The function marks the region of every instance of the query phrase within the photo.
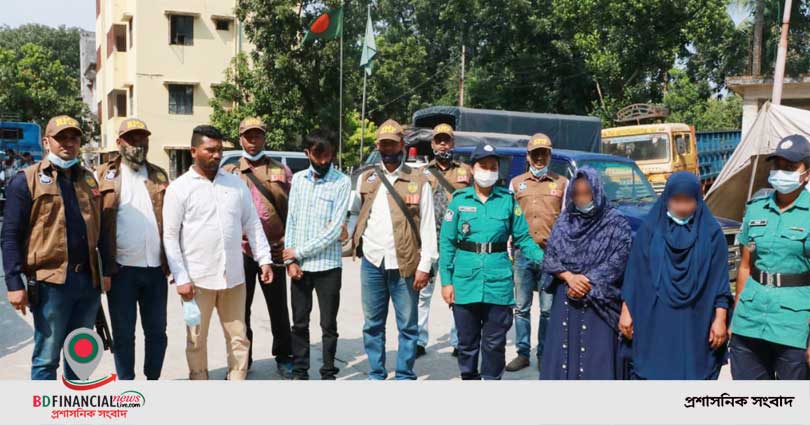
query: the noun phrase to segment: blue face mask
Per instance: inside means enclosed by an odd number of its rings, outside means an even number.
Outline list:
[[[538,169],[530,165],[530,171],[534,177],[539,178],[544,176],[547,174],[548,168],[547,166],[542,168]]]
[[[191,301],[182,301],[183,307],[184,321],[186,322],[187,326],[192,327],[196,326],[200,324],[201,317],[201,313],[197,304],[193,298]]]
[[[667,211],[667,214],[670,219],[674,222],[679,225],[686,225],[693,218],[693,214],[688,217],[684,219],[678,217],[673,214],[669,211]]]
[[[80,162],[79,159],[75,158],[71,160],[65,160],[50,152],[47,157],[50,162],[60,168],[64,169],[68,169]]]
[[[592,201],[587,204],[583,206],[581,206],[575,205],[576,210],[580,212],[580,213],[587,214],[591,212],[595,207],[594,202]]]
[[[254,162],[258,161],[264,157],[264,153],[265,152],[261,151],[254,156],[248,155],[247,151],[242,150],[241,156],[249,160],[250,161]]]
[[[783,194],[788,194],[793,192],[800,188],[802,184],[801,179],[802,173],[795,171],[771,170],[769,176],[768,181],[775,190]]]

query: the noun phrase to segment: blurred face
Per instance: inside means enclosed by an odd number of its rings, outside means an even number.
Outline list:
[[[71,128],[62,131],[51,137],[45,137],[44,142],[50,153],[52,153],[61,158],[67,160],[71,160],[76,158],[80,152],[81,138],[81,132]]]
[[[573,201],[577,207],[584,207],[593,201],[593,195],[591,187],[587,180],[583,178],[579,178],[575,180],[573,190]]]
[[[377,142],[377,147],[381,155],[395,155],[404,150],[404,142],[400,140],[381,140]]]
[[[266,133],[260,129],[250,129],[242,134],[240,137],[240,143],[242,147],[249,155],[254,156],[256,155],[264,149],[266,140]]]
[[[433,138],[432,143],[432,148],[434,152],[448,152],[454,148],[454,140],[449,135],[445,134],[438,134]]]
[[[195,165],[208,174],[215,174],[219,167],[221,161],[223,149],[222,141],[218,139],[214,139],[204,136],[203,137],[201,143],[197,146],[192,146],[190,151]]]
[[[546,167],[549,163],[551,156],[551,150],[543,148],[539,148],[534,150],[527,153],[527,160],[534,168],[539,169]]]
[[[670,197],[667,207],[670,213],[681,219],[685,219],[693,215],[697,208],[697,201],[694,197],[684,194],[677,194]]]

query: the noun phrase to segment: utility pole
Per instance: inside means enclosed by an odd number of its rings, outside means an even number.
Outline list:
[[[462,45],[461,54],[461,70],[460,77],[459,100],[459,107],[464,107],[464,92],[465,70],[465,45]]]
[[[789,24],[792,4],[792,0],[786,0],[785,4],[781,30],[781,34],[777,57],[774,75],[774,82],[772,96],[772,104],[778,105],[781,104],[782,93],[788,41]]]

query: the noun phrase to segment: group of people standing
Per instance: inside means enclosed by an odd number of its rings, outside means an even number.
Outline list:
[[[742,256],[734,299],[729,286],[726,236],[704,203],[698,178],[690,173],[673,173],[660,197],[635,233],[622,213],[608,202],[600,172],[586,167],[576,170],[570,180],[549,170],[553,141],[541,132],[531,137],[527,147],[527,171],[502,187],[501,158],[493,145],[478,145],[466,165],[455,160],[453,127],[442,123],[433,130],[434,161],[419,169],[405,163],[403,128],[393,119],[382,123],[375,138],[381,161],[359,175],[353,198],[350,179],[333,166],[335,136],[318,129],[302,138],[311,167],[296,174],[264,153],[266,127],[258,117],[243,120],[239,128],[242,155],[238,163],[221,167],[223,135],[214,126],[196,126],[191,137],[192,168],[170,183],[166,172],[147,160],[150,131],[141,119],[124,119],[118,133],[119,154],[93,173],[77,163],[82,134],[75,119],[63,115],[50,120],[44,136],[47,157],[17,173],[9,182],[1,239],[9,302],[24,314],[30,306],[35,324],[31,379],[55,379],[65,335],[77,328],[94,326],[102,292],[107,293],[118,378],[135,379],[135,326],[139,315],[145,338],[144,376],[159,379],[167,347],[167,301],[170,282],[183,300],[189,379],[208,379],[207,334],[215,308],[225,336],[229,380],[244,380],[253,362],[251,308],[258,284],[269,312],[277,371],[285,379],[308,380],[310,365],[310,321],[314,292],[318,299],[323,349],[320,379],[335,380],[344,241],[360,261],[364,345],[372,379],[386,379],[386,320],[392,304],[399,337],[394,379],[415,380],[414,361],[427,352],[430,302],[437,285],[452,311],[451,341],[462,379],[501,379],[504,373],[530,366],[531,307],[534,291],[540,300],[537,359],[540,379],[715,379],[730,355],[734,379],[808,379],[810,320],[810,194],[807,190],[810,142],[798,135],[784,139],[770,158],[773,191],[749,201],[739,238]],[[505,364],[507,333],[515,325],[518,357]],[[351,235],[344,224],[349,209],[359,217]],[[287,307],[287,275],[292,318]],[[65,377],[76,379],[66,363]]]

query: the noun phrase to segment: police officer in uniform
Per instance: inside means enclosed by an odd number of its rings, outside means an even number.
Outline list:
[[[243,149],[242,156],[237,164],[229,164],[223,167],[224,171],[239,175],[251,192],[253,202],[271,248],[274,264],[280,265],[284,263],[282,256],[290,186],[292,174],[289,168],[264,154],[266,138],[266,127],[263,121],[256,117],[247,117],[239,125],[240,143]],[[276,359],[277,371],[283,379],[292,379],[292,340],[286,288],[286,270],[283,266],[273,267],[273,282],[260,286],[270,317],[273,340],[271,352]],[[243,244],[244,253],[243,258],[247,292],[245,314],[246,332],[251,344],[248,359],[248,369],[252,364],[253,332],[250,319],[257,278],[261,271],[253,257],[245,240]]]
[[[542,133],[538,133],[532,136],[527,146],[527,160],[529,164],[529,170],[513,179],[510,188],[523,211],[533,240],[544,250],[552,228],[564,205],[563,199],[568,183],[567,178],[549,170],[552,150],[551,138]],[[531,334],[531,309],[534,293],[537,291],[540,304],[540,315],[537,334],[538,343],[536,353],[538,370],[543,351],[545,332],[548,325],[552,303],[553,295],[542,290],[551,277],[542,272],[540,263],[530,261],[519,248],[514,251],[514,272],[516,305],[515,318],[515,337],[518,355],[507,365],[506,370],[511,372],[520,370],[530,365]]]
[[[430,184],[433,194],[433,200],[437,230],[437,234],[439,234],[443,217],[455,191],[469,186],[472,182],[472,170],[469,165],[453,160],[454,137],[452,125],[447,124],[439,124],[433,129],[432,146],[434,158],[425,168],[424,173]],[[429,317],[431,301],[437,277],[437,265],[434,264],[428,286],[421,290],[419,296],[419,339],[417,347],[417,358],[425,354],[429,337]],[[458,356],[457,343],[457,333],[451,316],[450,343],[453,348],[453,356]]]
[[[93,173],[82,167],[78,159],[82,135],[78,121],[68,116],[56,116],[47,123],[43,143],[49,152],[46,158],[26,168],[14,176],[8,187],[1,238],[5,277],[10,304],[24,314],[29,303],[34,317],[34,345],[31,374],[32,380],[55,380],[65,336],[77,328],[93,328],[100,305],[99,274],[96,250],[100,233],[101,198],[98,185]],[[78,379],[66,363],[65,376],[69,379]],[[23,274],[28,278],[28,293],[22,279]]]
[[[768,181],[775,191],[751,200],[748,204],[739,236],[742,258],[737,277],[737,299],[731,326],[732,337],[730,344],[732,378],[742,380],[757,379],[810,380],[808,338],[810,334],[810,194],[805,188],[810,177],[810,143],[803,135],[792,135],[781,140],[776,150],[769,158],[771,169]]]
[[[544,251],[531,239],[521,207],[508,190],[495,184],[499,179],[499,158],[495,148],[488,144],[478,145],[470,158],[473,164],[474,186],[456,191],[444,217],[441,230],[439,259],[443,299],[452,307],[458,333],[459,349],[458,361],[462,379],[468,380],[487,379],[500,379],[504,372],[506,335],[512,324],[515,301],[511,262],[507,250],[509,236],[532,262],[541,263]],[[479,373],[479,351],[481,355],[481,368]]]

